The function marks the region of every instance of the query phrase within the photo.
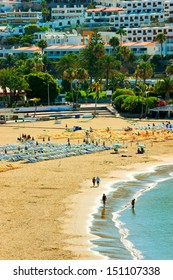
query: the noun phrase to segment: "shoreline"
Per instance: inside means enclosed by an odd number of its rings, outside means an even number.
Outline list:
[[[80,253],[80,259],[86,260],[86,258],[90,260],[108,260],[108,258],[100,253],[92,249],[96,246],[92,242],[92,240],[99,238],[90,232],[90,227],[92,223],[93,219],[93,214],[98,211],[98,208],[101,204],[101,196],[103,192],[108,196],[113,190],[113,185],[124,181],[128,181],[132,179],[139,174],[148,173],[154,171],[158,166],[167,165],[173,165],[173,155],[171,159],[171,157],[166,156],[164,157],[151,157],[157,162],[150,162],[150,161],[139,166],[139,163],[134,164],[126,167],[130,171],[124,170],[121,168],[116,171],[110,171],[107,178],[102,180],[100,187],[92,187],[96,189],[93,195],[93,199],[87,204],[87,208],[79,211],[79,207],[81,210],[83,204],[86,199],[86,194],[87,192],[86,187],[92,183],[88,180],[82,183],[82,193],[76,195],[71,198],[78,202],[78,206],[74,205],[70,211],[79,215],[72,215],[75,216],[75,226],[76,232],[78,236],[69,246],[69,241],[67,241],[67,248],[71,250],[79,250],[78,253]],[[74,227],[73,220],[66,221],[66,226],[64,226],[64,232],[69,232]],[[88,254],[85,253],[83,257],[83,251],[79,249],[85,241]],[[79,236],[81,235],[86,237],[85,240]],[[84,220],[83,224],[80,223],[83,218]],[[102,193],[99,192],[102,190]]]

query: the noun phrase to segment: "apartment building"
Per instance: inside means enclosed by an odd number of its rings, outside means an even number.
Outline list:
[[[21,0],[0,0],[0,11],[9,11],[15,8],[19,8],[21,5]]]
[[[33,55],[33,54],[37,52],[41,53],[42,52],[40,48],[36,46],[32,46],[28,47],[20,47],[15,49],[13,46],[11,49],[4,49],[6,48],[0,49],[0,58],[5,58],[7,54],[11,54],[11,55],[15,56],[21,53],[23,53],[27,54],[28,57]]]
[[[78,5],[74,5],[73,7],[68,7],[65,5],[62,7],[58,5],[57,6],[56,8],[52,8],[51,12],[51,16],[52,20],[63,19],[67,18],[70,19],[70,18],[83,17],[84,15],[84,11],[85,13],[86,7],[85,9],[83,5],[77,6]]]
[[[51,21],[49,22],[40,24],[41,26],[48,25],[52,28],[56,30],[59,30],[65,27],[75,27],[84,23],[85,22],[85,18],[84,16],[86,8],[82,5],[74,5],[73,7],[69,7],[65,5],[62,7],[58,5],[57,6],[57,7],[51,9]]]
[[[150,27],[152,26],[137,28],[127,28],[123,29],[126,31],[127,39],[130,41],[134,41],[132,42],[139,41],[146,41],[144,42],[151,41],[149,42],[157,40],[156,39],[157,34],[162,33],[163,33],[168,37],[173,35],[173,24],[165,24],[162,26],[158,26]]]
[[[87,46],[82,44],[78,45],[70,44],[72,45],[63,44],[65,45],[51,45],[44,49],[44,53],[46,54],[48,58],[54,61],[56,61],[65,55],[71,54],[72,53],[77,54]],[[127,46],[135,55],[139,56],[145,53],[149,55],[159,54],[160,50],[160,45],[156,42],[125,42],[124,41],[123,46]],[[1,58],[5,58],[6,54],[11,54],[15,56],[21,52],[25,53],[29,56],[33,55],[36,51],[37,52],[41,53],[41,49],[36,46],[32,46],[30,47],[25,47],[14,49],[15,48],[7,49],[0,49],[0,56]],[[105,43],[105,48],[106,54],[111,54],[112,50],[112,47],[107,43]],[[173,53],[173,38],[170,38],[170,43],[172,47],[169,51]]]
[[[74,30],[73,29],[72,33],[66,32],[58,32],[54,31],[40,32],[34,34],[34,42],[36,42],[40,40],[46,40],[48,45],[48,46],[55,45],[87,45],[89,40],[89,36],[83,36],[80,34],[76,34],[78,33]]]
[[[26,11],[14,11],[6,12],[6,24],[14,26],[23,25],[36,24],[40,22],[43,18],[42,17],[42,13],[40,12],[33,12],[30,8],[29,11],[25,12]]]
[[[125,14],[125,10],[123,8],[117,7],[97,7],[93,9],[87,9],[85,12],[85,24],[99,24],[110,25],[115,26],[115,22],[120,18],[120,15],[124,15]]]
[[[85,15],[85,22],[94,24],[95,23],[106,23],[113,26],[117,29],[123,27],[140,27],[141,25],[148,24],[154,21],[163,22],[170,17],[170,9],[165,10],[164,8],[163,1],[159,0],[157,4],[151,5],[151,3],[148,4],[144,2],[138,1],[121,1],[120,4],[117,4],[117,7],[105,7],[93,9],[86,10]]]

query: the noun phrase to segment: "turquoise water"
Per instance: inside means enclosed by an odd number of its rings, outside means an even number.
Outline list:
[[[172,171],[173,165],[164,165],[156,168],[155,171],[136,175],[132,180],[116,183],[113,187],[113,191],[107,196],[108,200],[105,209],[101,205],[98,210],[93,216],[91,231],[97,238],[92,241],[94,247],[92,248],[109,259],[117,259],[126,260],[135,259],[158,260],[173,260],[173,184],[173,175]],[[131,208],[130,202],[132,198],[136,199],[134,212]]]

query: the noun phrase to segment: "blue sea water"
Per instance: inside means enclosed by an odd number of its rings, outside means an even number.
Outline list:
[[[107,197],[107,204],[105,208],[101,205],[96,213],[93,214],[93,220],[90,230],[97,238],[92,240],[93,246],[93,250],[97,251],[109,259],[115,259],[126,260],[135,259],[158,260],[173,260],[173,176],[173,165],[161,165],[151,172],[139,174],[137,174],[130,181],[122,181],[114,185],[112,190]],[[136,198],[135,209],[131,209],[130,202],[132,198]]]

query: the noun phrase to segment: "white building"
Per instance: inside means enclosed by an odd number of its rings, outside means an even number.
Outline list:
[[[0,0],[0,10],[3,11],[9,11],[15,8],[17,8],[21,6],[21,0]]]
[[[167,37],[171,36],[173,33],[173,24],[165,24],[162,26],[148,26],[137,28],[132,28],[128,27],[123,29],[126,31],[126,39],[129,41],[134,41],[132,42],[141,41],[149,41],[151,42],[156,40],[156,36],[160,33],[164,33]]]
[[[88,44],[89,36],[82,36],[81,34],[77,34],[77,33],[74,29],[73,32],[74,33],[64,32],[50,31],[34,33],[34,38],[35,42],[39,41],[40,40],[46,40],[48,45],[48,46],[55,45],[84,45],[82,44],[86,45]]]
[[[6,48],[0,49],[0,58],[5,58],[7,54],[12,54],[14,56],[19,55],[17,54],[24,53],[28,55],[26,56],[32,56],[34,53],[39,52],[37,53],[42,53],[40,48],[36,46],[32,46],[28,47],[20,47],[15,49],[13,46],[11,49],[4,49]]]
[[[6,24],[14,26],[23,25],[36,24],[40,22],[43,19],[42,14],[41,12],[34,12],[30,9],[29,11],[14,11],[6,12]]]
[[[85,13],[86,7],[85,9],[83,5],[77,6],[78,5],[74,5],[73,7],[68,7],[65,5],[62,7],[61,8],[58,4],[56,8],[52,8],[51,12],[51,16],[52,20],[54,20],[61,19],[61,20],[66,18],[70,19],[71,18],[83,17],[84,15],[84,11]]]

